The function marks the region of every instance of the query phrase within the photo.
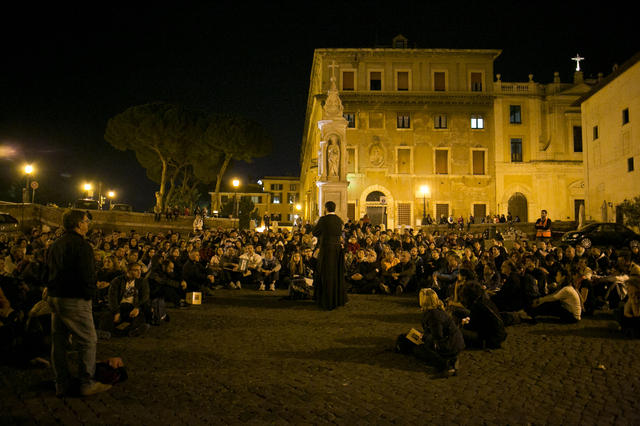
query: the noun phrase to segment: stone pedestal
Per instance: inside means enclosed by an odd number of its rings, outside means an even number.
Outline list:
[[[318,207],[320,216],[324,215],[324,204],[328,201],[333,201],[336,205],[336,213],[343,221],[347,221],[347,189],[348,185],[346,169],[346,135],[347,121],[343,116],[343,107],[335,83],[335,76],[332,76],[330,89],[323,110],[322,120],[318,121],[318,126],[321,136],[321,140],[319,144],[318,169]]]

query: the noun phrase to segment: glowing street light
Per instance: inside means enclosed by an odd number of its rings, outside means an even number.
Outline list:
[[[23,169],[24,174],[25,172],[26,178],[26,185],[23,192],[23,203],[26,203],[28,200],[28,194],[30,183],[30,176],[34,173],[34,169],[33,165],[29,164],[26,164]],[[33,201],[34,195],[32,191],[32,203]]]
[[[116,195],[115,191],[111,190],[107,192],[107,196],[109,199],[109,208],[111,209],[113,201]]]
[[[239,218],[239,209],[237,193],[238,188],[240,185],[240,181],[237,177],[232,180],[232,185],[234,189],[235,207],[234,217]]]

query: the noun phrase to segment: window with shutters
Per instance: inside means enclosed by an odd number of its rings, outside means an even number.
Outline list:
[[[470,75],[470,81],[471,91],[477,92],[481,92],[483,87],[482,82],[482,73],[480,72],[471,72]]]
[[[372,91],[381,91],[382,89],[382,72],[380,71],[371,71],[369,74],[369,90]]]
[[[409,79],[410,75],[409,71],[398,71],[396,75],[397,81],[397,86],[396,86],[398,91],[407,91],[410,89],[409,84]]]
[[[397,203],[397,221],[399,226],[405,225],[406,226],[411,226],[411,203]]]
[[[485,150],[472,150],[472,171],[473,175],[485,175]]]
[[[448,163],[449,149],[435,149],[435,174],[448,174],[449,172]]]
[[[398,112],[397,115],[397,128],[400,129],[409,129],[411,128],[410,123],[410,113],[406,112]]]
[[[411,173],[411,148],[399,148],[396,150],[397,156],[397,173],[406,174]]]
[[[433,90],[436,91],[445,91],[446,89],[446,72],[442,71],[437,71],[433,72]]]
[[[434,128],[437,129],[447,129],[447,115],[445,114],[438,114],[434,116]]]
[[[354,91],[355,89],[355,72],[353,71],[342,71],[342,90],[345,91]]]
[[[522,150],[522,139],[520,138],[515,138],[511,139],[511,162],[521,162],[523,161]]]

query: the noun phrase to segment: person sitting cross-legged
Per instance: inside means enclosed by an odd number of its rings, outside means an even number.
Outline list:
[[[182,270],[182,278],[187,284],[187,291],[196,292],[202,292],[210,296],[213,292],[214,275],[207,273],[205,266],[200,261],[200,255],[198,250],[192,249],[188,255],[188,259],[184,264]]]
[[[149,315],[149,286],[147,280],[141,279],[141,268],[139,264],[135,263],[128,263],[126,274],[116,277],[111,283],[109,289],[109,306],[112,317],[112,326],[114,330],[125,331],[131,336],[142,333],[149,328],[144,315]]]
[[[280,262],[275,258],[273,253],[273,249],[269,248],[265,251],[265,255],[262,261],[262,265],[258,269],[259,274],[260,272],[261,277],[259,290],[264,291],[267,283],[270,291],[276,291],[275,283],[279,278],[279,272],[281,268]]]
[[[150,299],[161,298],[166,302],[171,302],[176,308],[183,308],[188,306],[185,299],[186,295],[187,283],[185,280],[177,280],[174,274],[174,265],[172,261],[167,259],[162,262],[161,266],[150,273],[148,280],[150,289]]]

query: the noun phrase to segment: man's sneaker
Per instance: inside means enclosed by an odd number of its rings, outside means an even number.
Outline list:
[[[265,291],[266,287],[265,289],[265,285],[264,283],[260,283],[260,285],[258,289],[260,291]]]
[[[236,289],[236,287],[235,283],[231,281],[230,283],[229,281],[229,288],[232,289]]]
[[[273,282],[271,285],[270,283],[269,290],[270,291],[276,291],[275,285]]]
[[[403,287],[400,285],[399,284],[396,288],[395,294],[398,296],[402,294],[403,292]]]
[[[390,294],[391,292],[388,286],[382,283],[381,282],[379,286],[382,291],[387,294]]]
[[[185,309],[183,308],[188,308],[189,305],[188,304],[186,301],[187,300],[182,299],[184,300],[180,300],[178,304],[175,306],[178,308]]]
[[[241,289],[242,287],[241,282],[239,281],[236,282],[236,287],[237,289]]]
[[[109,390],[113,385],[100,383],[100,382],[93,381],[90,383],[82,386],[79,393],[83,396],[88,396],[103,392]]]

